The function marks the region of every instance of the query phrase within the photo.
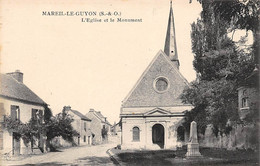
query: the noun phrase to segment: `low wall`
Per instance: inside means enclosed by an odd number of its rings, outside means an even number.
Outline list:
[[[259,123],[256,125],[246,125],[238,124],[232,127],[232,129],[228,135],[224,134],[224,132],[221,136],[220,132],[217,137],[213,132],[212,127],[212,125],[208,125],[205,132],[204,137],[203,135],[201,140],[200,138],[200,145],[206,147],[226,148],[226,149],[230,150],[239,149],[251,149],[256,150],[258,147],[259,139],[258,141],[259,135]]]
[[[72,145],[73,144],[69,142],[64,140],[62,137],[55,137],[55,138],[51,140],[51,145],[56,148],[65,147],[71,147]]]

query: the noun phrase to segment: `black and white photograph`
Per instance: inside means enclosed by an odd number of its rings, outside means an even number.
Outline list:
[[[31,166],[89,165],[116,166],[175,166],[259,166],[259,97],[260,1],[256,0],[92,0],[1,0],[0,5],[0,156],[0,165]]]

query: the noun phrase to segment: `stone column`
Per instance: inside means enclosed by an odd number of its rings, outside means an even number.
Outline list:
[[[165,125],[164,127],[163,125],[164,129],[164,149],[167,149],[168,147],[168,131],[169,133],[168,129],[169,131],[168,127],[168,123],[166,120]]]
[[[152,146],[153,145],[152,140],[152,131],[151,122],[150,121],[146,121],[146,125],[145,123],[146,127],[146,135],[145,133],[146,137],[146,141],[145,146],[146,149],[150,149]]]
[[[197,135],[197,124],[194,120],[192,123],[191,121],[190,132],[190,136],[189,141],[187,145],[187,151],[186,156],[187,158],[191,158],[202,157],[202,156],[199,151],[199,147]]]

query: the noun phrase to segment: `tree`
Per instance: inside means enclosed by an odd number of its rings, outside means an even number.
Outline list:
[[[227,121],[230,120],[235,122],[239,121],[237,110],[237,89],[239,85],[253,70],[255,65],[254,48],[248,50],[240,49],[227,35],[231,26],[230,21],[222,15],[217,7],[224,3],[223,1],[208,0],[210,1],[200,0],[203,10],[201,13],[201,18],[192,24],[192,30],[191,34],[192,42],[192,50],[194,54],[194,58],[193,65],[198,77],[196,81],[192,82],[190,88],[185,89],[182,95],[183,102],[190,103],[195,107],[191,112],[186,112],[186,120],[184,124],[188,129],[191,120],[196,120],[198,123],[198,131],[204,133],[207,124],[213,124],[215,134],[231,131],[228,130]],[[234,27],[232,28],[238,27],[238,23]],[[239,42],[243,44],[243,40]]]
[[[15,139],[19,139],[22,138],[25,145],[29,144],[31,141],[32,145],[35,138],[39,140],[41,135],[45,135],[47,137],[46,144],[46,148],[52,150],[50,151],[54,151],[56,149],[50,143],[53,138],[61,136],[64,140],[70,142],[74,145],[76,145],[74,141],[73,137],[80,135],[73,128],[71,124],[73,122],[73,118],[68,114],[65,111],[65,109],[60,113],[55,116],[53,116],[51,110],[46,106],[45,105],[44,117],[39,117],[30,119],[28,122],[24,123],[22,122],[18,119],[13,119],[9,116],[5,116],[3,124],[4,128],[8,130],[7,131],[16,133],[17,138]],[[43,153],[44,149],[41,148],[43,147],[38,147]],[[43,121],[44,118],[44,123]]]
[[[79,133],[75,130],[73,128],[71,123],[73,122],[73,119],[71,115],[67,114],[66,110],[65,112],[65,107],[64,107],[61,113],[60,113],[55,116],[53,116],[47,121],[46,126],[46,130],[45,128],[47,139],[46,141],[51,151],[56,149],[50,144],[50,143],[53,138],[61,136],[63,139],[67,141],[73,143],[71,144],[76,145],[73,138],[75,137],[73,136],[79,136]]]
[[[201,15],[207,22],[207,19],[211,19],[210,16],[212,16],[216,19],[218,17],[219,17],[224,21],[228,23],[230,31],[234,31],[237,29],[243,29],[247,31],[251,30],[253,34],[254,43],[253,46],[254,62],[259,65],[259,57],[260,51],[259,53],[260,42],[259,44],[260,36],[260,16],[259,18],[260,10],[260,1],[258,0],[196,0],[201,3],[202,7],[202,11]],[[210,9],[214,15],[208,13]]]

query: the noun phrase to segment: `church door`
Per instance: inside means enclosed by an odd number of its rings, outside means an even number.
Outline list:
[[[152,128],[152,138],[153,144],[155,144],[159,145],[159,146],[162,150],[164,147],[164,127],[160,124],[155,124]]]

